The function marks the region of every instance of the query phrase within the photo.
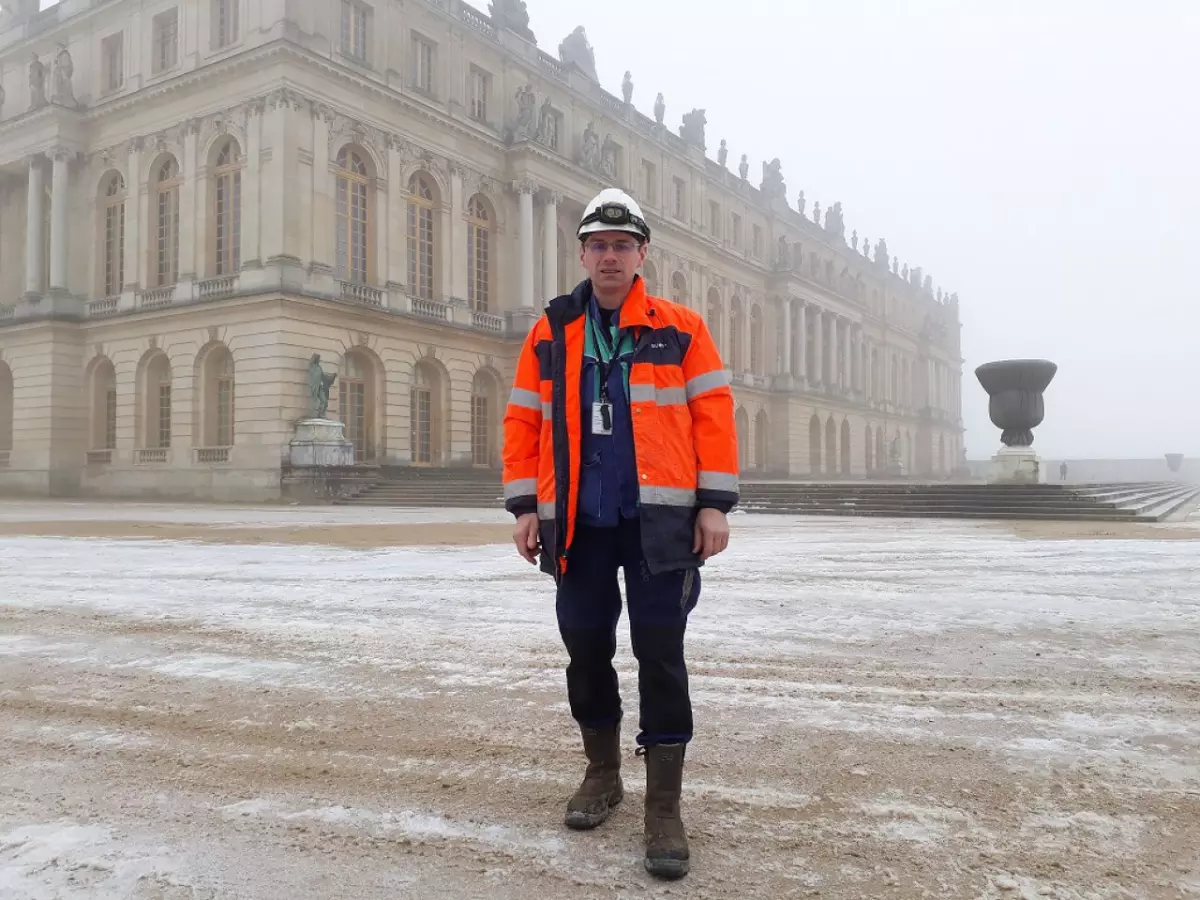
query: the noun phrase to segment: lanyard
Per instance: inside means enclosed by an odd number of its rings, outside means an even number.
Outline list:
[[[608,402],[608,381],[614,363],[620,363],[626,386],[628,383],[628,364],[625,357],[633,351],[633,337],[630,332],[619,328],[619,324],[614,324],[605,329],[600,319],[598,308],[593,300],[589,311],[588,320],[589,334],[597,363],[596,383],[594,387],[594,400],[601,402]],[[614,317],[619,321],[620,310],[615,310]]]

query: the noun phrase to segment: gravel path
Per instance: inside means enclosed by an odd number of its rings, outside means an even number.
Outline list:
[[[1200,898],[1200,546],[1193,541],[1021,539],[1004,530],[966,524],[737,517],[732,551],[704,570],[705,592],[688,637],[699,734],[689,753],[684,810],[693,845],[693,874],[680,886],[652,884],[639,869],[641,774],[632,753],[637,687],[624,625],[619,662],[627,703],[628,801],[600,831],[579,836],[560,827],[562,805],[582,769],[564,695],[550,584],[504,546],[504,515],[407,511],[73,506],[71,515],[1,504],[0,566],[0,898],[74,900],[520,898],[680,896],[710,898]],[[180,540],[17,536],[23,522],[59,522],[60,529],[113,521],[235,534]],[[368,541],[363,529],[445,527],[436,541]],[[350,541],[329,538],[340,528],[360,533]]]

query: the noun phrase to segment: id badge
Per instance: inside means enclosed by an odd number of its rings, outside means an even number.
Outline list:
[[[592,407],[592,413],[591,434],[601,436],[608,436],[612,434],[612,404],[608,402],[597,402]]]

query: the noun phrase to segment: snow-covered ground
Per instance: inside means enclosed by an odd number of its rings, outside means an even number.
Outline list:
[[[627,700],[628,801],[600,831],[579,836],[561,828],[561,808],[582,769],[565,701],[551,584],[506,546],[351,548],[0,536],[0,898],[99,900],[595,897],[1050,898],[1063,899],[1200,897],[1200,542],[1190,541],[1025,541],[971,524],[738,516],[731,551],[704,569],[704,594],[688,635],[699,734],[687,762],[685,814],[693,842],[694,872],[683,886],[652,885],[639,870],[641,774],[632,753],[637,684],[625,629],[618,659]],[[502,513],[51,504],[0,508],[0,521],[102,519],[264,527],[507,521]]]

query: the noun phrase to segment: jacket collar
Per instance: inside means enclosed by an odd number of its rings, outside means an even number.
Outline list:
[[[556,319],[564,325],[585,314],[593,296],[591,279],[584,279],[571,294],[559,296],[551,301],[547,309],[547,314],[552,320]],[[644,279],[637,274],[629,293],[621,306],[620,321],[621,327],[654,327],[651,318],[652,308],[649,302]]]

